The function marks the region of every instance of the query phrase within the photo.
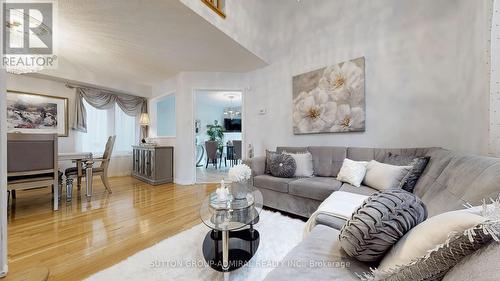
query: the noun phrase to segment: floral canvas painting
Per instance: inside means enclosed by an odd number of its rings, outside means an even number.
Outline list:
[[[360,132],[365,131],[365,59],[362,57],[323,68],[293,77],[293,128],[294,134],[330,133],[349,132]]]

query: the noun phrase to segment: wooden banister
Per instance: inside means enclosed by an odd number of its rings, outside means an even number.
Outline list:
[[[223,2],[225,0],[200,0],[204,3],[211,9],[220,16],[225,19],[226,17],[226,15],[224,11],[224,7]]]

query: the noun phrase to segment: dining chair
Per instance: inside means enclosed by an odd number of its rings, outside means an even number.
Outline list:
[[[205,141],[206,154],[207,154],[206,168],[208,168],[209,163],[213,164],[216,169],[217,169],[218,155],[218,145],[217,141]]]
[[[102,157],[98,158],[91,159],[95,162],[99,162],[101,163],[99,167],[92,168],[92,176],[100,176],[101,180],[103,183],[106,189],[109,193],[113,193],[109,183],[108,178],[108,169],[116,137],[117,136],[110,136],[107,141],[104,152]],[[67,193],[71,193],[68,190],[72,190],[73,186],[73,179],[76,178],[78,179],[78,167],[66,168],[65,172],[67,184],[67,189]],[[82,170],[83,174],[82,177],[86,177],[86,170],[84,169]],[[77,181],[80,182],[80,180]]]
[[[8,196],[12,195],[12,199],[16,199],[16,190],[23,190],[47,187],[52,187],[53,193],[53,209],[58,210],[59,201],[62,184],[62,178],[58,169],[58,138],[57,134],[37,134],[9,133],[7,144],[7,186]]]
[[[237,161],[242,160],[242,141],[240,140],[233,140],[234,152],[234,160],[235,164],[236,164],[240,163]]]

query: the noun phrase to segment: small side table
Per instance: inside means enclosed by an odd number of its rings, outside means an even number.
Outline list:
[[[254,255],[258,248],[260,241],[260,235],[258,231],[254,229],[254,224],[258,223],[263,204],[262,193],[257,189],[251,187],[248,191],[246,199],[233,199],[231,194],[226,202],[217,202],[217,195],[214,193],[210,194],[204,201],[200,209],[200,215],[202,222],[211,229],[205,237],[203,244],[203,254],[206,261],[213,269],[223,272],[229,272],[244,266]]]

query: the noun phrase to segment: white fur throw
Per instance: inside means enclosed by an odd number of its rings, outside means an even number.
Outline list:
[[[324,200],[318,208],[311,216],[308,220],[305,226],[304,231],[304,236],[307,236],[316,224],[316,220],[317,216],[321,214],[347,220],[351,217],[352,213],[368,198],[368,196],[351,193],[349,192],[337,191],[332,193],[329,197]]]

